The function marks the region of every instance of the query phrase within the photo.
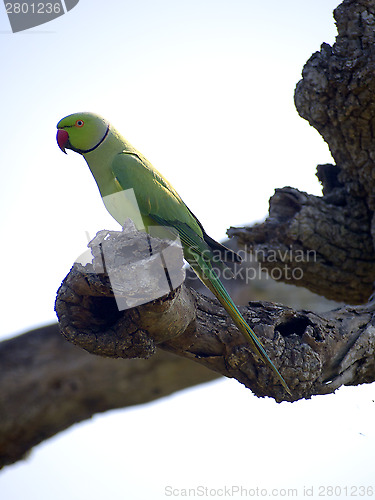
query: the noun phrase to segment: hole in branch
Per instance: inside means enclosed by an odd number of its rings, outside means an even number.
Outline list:
[[[282,336],[286,337],[295,334],[301,336],[303,335],[308,325],[312,324],[311,323],[308,318],[299,316],[294,316],[289,318],[275,327],[275,330],[279,332]]]
[[[118,309],[115,299],[112,297],[96,297],[91,299],[90,307],[89,307],[94,320],[97,324],[109,327],[117,321],[121,315],[120,311]]]

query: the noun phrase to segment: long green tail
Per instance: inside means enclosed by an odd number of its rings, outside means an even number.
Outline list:
[[[245,338],[249,343],[254,353],[257,354],[274,373],[287,392],[292,395],[290,390],[284,379],[279,372],[269,357],[263,345],[254,332],[244,319],[212,267],[210,263],[199,254],[190,249],[190,254],[196,262],[192,262],[189,258],[189,263],[204,284],[218,299],[230,316]]]

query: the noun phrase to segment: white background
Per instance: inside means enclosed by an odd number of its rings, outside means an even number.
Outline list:
[[[320,137],[294,110],[293,93],[305,62],[322,42],[333,43],[336,32],[331,11],[340,3],[332,0],[292,0],[260,2],[255,0],[123,1],[81,0],[75,8],[60,18],[26,32],[12,34],[4,8],[0,6],[1,117],[0,190],[2,284],[0,302],[2,310],[2,339],[55,320],[53,308],[56,290],[87,242],[100,229],[117,228],[117,224],[106,212],[84,159],[72,152],[65,157],[55,143],[56,124],[61,117],[76,111],[91,111],[103,115],[168,178],[213,238],[222,239],[228,227],[261,220],[267,215],[268,201],[275,188],[290,185],[318,195],[321,189],[314,173],[317,164],[332,161],[327,146]],[[339,485],[341,497],[345,497],[344,487],[373,485],[374,442],[374,387],[344,388],[334,395],[290,404],[257,398],[235,381],[222,380],[131,410],[113,411],[76,426],[36,448],[27,460],[5,469],[0,475],[0,498],[5,500],[120,499],[167,499],[165,487],[173,487],[173,499],[183,495],[184,489],[209,488],[206,497],[233,498],[221,495],[221,488],[243,487],[254,498],[254,488],[267,488],[267,494],[287,497],[286,488],[297,488],[299,498],[305,497],[303,488],[313,488],[314,497],[328,496],[329,490],[319,490],[319,486]],[[131,436],[122,431],[122,427],[135,430]]]

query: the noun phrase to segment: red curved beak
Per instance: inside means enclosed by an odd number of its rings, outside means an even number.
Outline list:
[[[56,137],[59,148],[66,154],[67,154],[65,150],[66,147],[69,141],[69,133],[62,129],[60,129],[57,131],[57,135]]]

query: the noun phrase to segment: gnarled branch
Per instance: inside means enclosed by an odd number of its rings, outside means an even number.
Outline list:
[[[291,281],[297,285],[306,287],[329,298],[355,304],[366,302],[372,293],[375,276],[374,230],[375,186],[375,41],[375,2],[371,0],[346,0],[333,11],[339,29],[336,43],[331,47],[326,43],[308,60],[303,70],[302,79],[296,86],[295,101],[299,114],[318,130],[328,144],[336,165],[318,165],[318,175],[323,185],[323,197],[317,197],[289,188],[279,189],[271,199],[269,216],[265,222],[252,228],[230,228],[229,235],[238,237],[247,248],[260,256],[268,270],[283,269],[280,257],[289,249],[291,254],[286,271],[280,272],[279,279],[291,283],[285,273],[296,268],[302,268],[303,275]],[[298,261],[299,251],[306,256],[306,260]],[[269,259],[269,252],[275,253],[279,259]]]
[[[228,230],[229,236],[236,237],[240,245],[253,252],[263,269],[267,269],[272,278],[309,289],[332,300],[355,304],[365,303],[372,292],[375,279],[375,258],[368,210],[363,200],[346,200],[345,205],[326,202],[329,195],[322,197],[312,196],[292,188],[287,187],[282,189],[277,189],[270,201],[269,217],[262,223],[250,227],[232,228]]]
[[[334,390],[342,384],[354,385],[375,378],[375,364],[372,345],[375,341],[372,325],[373,305],[361,309],[345,308],[319,315],[308,311],[296,311],[286,306],[256,302],[241,310],[245,318],[253,328],[265,346],[271,358],[287,382],[293,394],[288,396],[268,368],[252,354],[249,346],[222,307],[218,303],[181,285],[171,292],[149,303],[121,311],[116,306],[113,290],[105,272],[96,275],[93,271],[97,266],[96,258],[101,261],[100,253],[101,237],[97,243],[95,238],[90,244],[96,256],[91,264],[84,266],[76,263],[64,281],[57,296],[56,307],[63,335],[72,342],[95,354],[127,358],[152,356],[157,347],[197,362],[227,377],[234,378],[243,383],[259,396],[269,396],[278,401],[305,398],[315,394],[325,394]],[[130,245],[134,256],[133,261],[127,251],[129,267],[141,261],[144,268],[148,268],[147,262],[151,257],[144,244],[145,234],[132,232],[132,238],[125,232],[110,232],[111,246],[121,252]],[[114,273],[113,262],[118,262],[118,255],[113,254],[109,260],[109,265]],[[161,243],[151,239],[154,257]],[[138,291],[138,282],[128,283],[127,287]],[[115,272],[110,281],[119,282]],[[147,282],[146,273],[141,282]]]
[[[61,335],[58,323],[35,330],[0,343],[0,468],[23,458],[32,447],[74,424],[90,417],[95,413],[145,403],[194,385],[203,383],[217,378],[217,374],[187,360],[160,350],[149,360],[136,359],[124,361],[94,356],[68,342]]]

